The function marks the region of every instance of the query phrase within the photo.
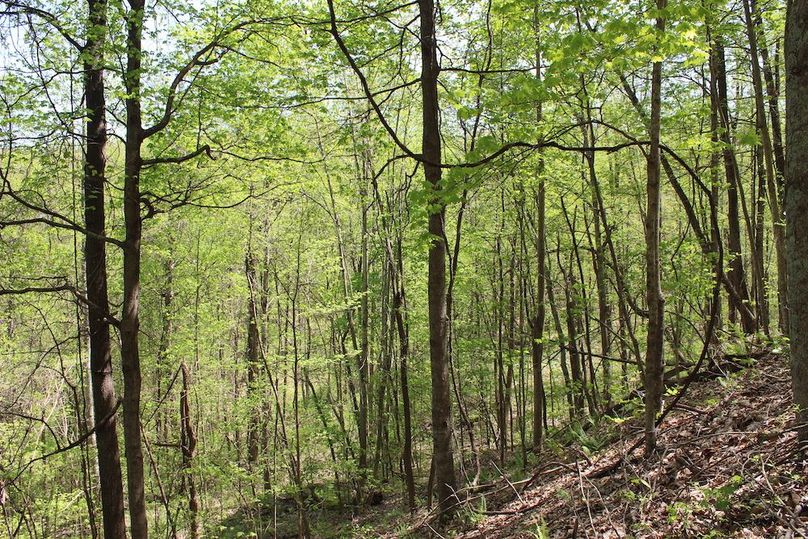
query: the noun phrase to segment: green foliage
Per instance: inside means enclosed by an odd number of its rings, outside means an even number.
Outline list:
[[[703,489],[704,495],[704,502],[716,508],[717,510],[726,512],[732,506],[732,498],[736,491],[742,486],[744,482],[742,476],[734,475],[722,485],[713,488],[707,487]]]
[[[147,4],[140,97],[124,91],[127,3],[111,2],[104,54],[108,132],[106,184],[107,269],[111,315],[120,320],[123,300],[123,187],[126,99],[140,98],[145,128],[170,112],[168,126],[144,141],[141,179],[143,226],[140,303],[141,418],[147,450],[147,501],[154,536],[186,532],[191,519],[186,497],[192,480],[201,496],[200,520],[209,536],[254,537],[269,530],[277,508],[282,508],[279,529],[294,534],[300,499],[316,535],[376,536],[379,529],[361,520],[345,525],[342,513],[359,512],[369,491],[383,491],[386,503],[402,493],[403,409],[402,348],[393,306],[395,289],[402,290],[417,497],[428,480],[433,435],[427,274],[429,249],[445,244],[453,308],[448,325],[456,459],[469,471],[472,437],[478,454],[497,453],[498,436],[507,432],[507,473],[544,463],[544,456],[521,450],[531,444],[534,345],[540,344],[548,424],[545,449],[549,454],[572,442],[590,456],[603,448],[623,421],[642,413],[640,397],[621,402],[642,380],[635,363],[644,355],[646,159],[647,121],[650,63],[663,62],[662,140],[682,161],[670,157],[672,170],[708,239],[711,231],[707,197],[696,180],[717,188],[719,230],[728,228],[722,152],[735,151],[747,214],[754,214],[754,156],[762,142],[753,120],[744,30],[728,2],[684,0],[659,11],[651,1],[443,1],[438,19],[441,179],[436,186],[426,181],[421,160],[423,119],[417,5],[384,0],[335,2],[337,30],[369,89],[365,89],[331,32],[327,3],[248,0],[232,3]],[[61,0],[35,3],[59,15],[53,20],[4,13],[0,129],[3,188],[0,198],[0,291],[67,284],[81,296],[87,279],[83,257],[83,172],[85,107],[82,76],[88,50],[79,51],[62,36],[98,37],[104,28],[87,26],[84,4]],[[29,462],[78,440],[91,425],[86,306],[72,291],[0,295],[0,355],[0,479],[11,483],[8,506],[21,515],[30,507],[30,536],[89,536],[88,500],[99,511],[94,448],[90,443],[27,466]],[[664,174],[661,268],[665,298],[666,358],[693,360],[701,350],[716,254],[705,254],[678,196]],[[731,144],[725,147],[711,131],[709,52],[717,36],[725,41],[730,75]],[[184,463],[180,449],[179,366],[190,368],[189,402],[198,444],[191,464]],[[359,467],[360,384],[367,383],[369,467]],[[782,5],[776,2],[762,10],[762,33],[775,43],[783,27]],[[725,321],[724,351],[746,357],[751,350],[750,339]],[[538,190],[545,189],[545,267],[538,268]],[[735,480],[704,493],[710,505],[722,510],[739,486]],[[118,398],[122,393],[118,324],[113,323],[113,379]],[[590,428],[597,414],[618,401],[622,408],[610,427]],[[255,304],[258,359],[247,358],[248,320]],[[470,526],[480,521],[487,503],[485,497],[460,512]],[[640,503],[651,487],[637,478],[625,500]],[[431,235],[426,223],[441,213],[447,237]],[[672,505],[668,518],[686,520],[693,508]],[[784,350],[785,339],[761,334],[754,339]],[[541,304],[545,308],[542,337],[531,332]],[[601,318],[598,276],[603,278],[607,318]],[[582,390],[595,402],[578,407],[570,401]],[[548,524],[541,520],[532,534],[548,538]],[[258,440],[258,458],[248,457],[251,436]],[[665,33],[653,28],[661,15],[668,19]],[[255,278],[248,281],[246,260],[254,262]],[[570,347],[580,351],[574,375]],[[769,267],[765,290],[774,300]],[[213,38],[215,45],[188,64]],[[406,529],[395,521],[383,531]],[[379,511],[400,518],[387,504]],[[773,230],[764,216],[765,238]],[[485,468],[482,479],[499,477]]]
[[[551,536],[549,528],[543,517],[539,522],[535,524],[533,530],[529,533],[536,539],[550,539]]]
[[[610,443],[610,437],[608,432],[593,432],[593,429],[586,430],[583,425],[576,424],[569,431],[576,443],[580,444],[583,451],[588,455],[595,453]]]

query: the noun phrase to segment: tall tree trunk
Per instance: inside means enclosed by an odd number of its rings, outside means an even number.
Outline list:
[[[360,351],[357,368],[359,379],[359,416],[358,420],[359,442],[359,465],[362,470],[368,468],[369,398],[369,314],[368,291],[368,250],[367,210],[364,193],[367,186],[363,185],[362,189],[363,193],[360,199],[362,208],[361,215],[361,243],[360,274],[362,286],[362,295],[360,299]]]
[[[587,291],[589,287],[584,273],[577,232],[570,235],[573,239],[573,255],[581,286],[579,291],[581,308],[579,312],[579,325],[583,333],[583,344],[585,348],[585,362],[582,354],[582,370],[584,380],[589,380],[584,385],[587,404],[591,416],[595,418],[598,414],[598,398],[597,383],[592,352],[590,302]],[[575,223],[567,222],[571,229],[575,232]],[[584,228],[587,229],[586,216],[584,212]]]
[[[443,518],[447,518],[454,512],[456,483],[453,455],[451,405],[449,374],[447,351],[446,310],[446,255],[444,219],[446,206],[440,194],[441,165],[441,145],[438,94],[438,78],[439,70],[435,24],[435,8],[433,0],[419,0],[421,55],[422,66],[421,81],[423,106],[422,145],[425,177],[433,192],[431,199],[428,230],[433,239],[430,244],[428,267],[428,296],[430,357],[432,396],[431,401],[433,445],[436,491]]]
[[[400,378],[403,410],[403,424],[404,428],[402,456],[407,492],[407,502],[411,512],[415,511],[415,493],[412,446],[411,402],[409,392],[408,370],[409,348],[409,336],[405,316],[406,305],[402,269],[399,259],[398,266],[398,286],[393,286],[393,306],[399,341]]]
[[[567,335],[566,345],[569,352],[570,372],[570,380],[567,390],[572,396],[572,400],[575,420],[582,421],[584,412],[585,396],[585,382],[583,378],[579,345],[577,319],[576,313],[580,310],[579,297],[575,294],[576,282],[572,267],[572,254],[569,260],[569,271],[565,270],[560,257],[560,241],[558,241],[557,260],[564,283]]]
[[[382,293],[380,315],[381,325],[380,340],[380,357],[376,391],[376,432],[373,465],[373,473],[376,478],[381,478],[386,476],[381,460],[385,433],[387,432],[386,394],[387,386],[390,380],[390,373],[392,365],[392,330],[393,316],[389,308],[392,285],[392,280],[395,273],[388,260],[382,273]]]
[[[657,440],[656,417],[660,411],[663,388],[664,360],[663,356],[664,318],[664,301],[661,286],[660,241],[661,207],[660,170],[660,131],[661,107],[662,63],[658,61],[652,65],[651,94],[651,109],[649,126],[650,144],[647,157],[647,211],[645,225],[646,255],[646,292],[649,317],[645,364],[645,448],[647,456],[655,451]],[[660,38],[665,29],[665,18],[660,14],[656,21],[656,30]],[[657,8],[664,11],[668,0],[657,0]]]
[[[86,128],[87,137],[84,166],[84,222],[89,233],[85,239],[84,251],[88,309],[90,360],[93,409],[96,422],[96,440],[103,519],[104,538],[123,539],[126,535],[122,476],[115,414],[117,406],[112,368],[107,279],[105,229],[105,203],[104,192],[106,161],[105,151],[107,142],[104,75],[104,49],[107,33],[107,0],[88,0],[88,12],[89,26],[84,67],[85,102],[88,113]]]
[[[399,341],[399,370],[403,418],[403,435],[402,460],[407,497],[407,501],[410,512],[414,512],[416,508],[412,440],[412,418],[411,403],[409,391],[409,333],[406,315],[406,299],[402,248],[401,237],[397,235],[395,249],[392,241],[393,229],[386,215],[394,216],[393,205],[389,203],[389,212],[385,213],[380,195],[376,177],[372,175],[371,182],[375,202],[385,235],[384,245],[390,274],[390,287],[392,298],[392,312]]]
[[[709,87],[708,94],[710,109],[710,139],[713,150],[711,152],[709,165],[711,186],[711,195],[713,203],[711,207],[716,209],[720,207],[721,184],[720,179],[720,167],[721,153],[719,149],[719,124],[717,100],[712,98],[715,91],[715,84],[714,79],[711,75],[704,87]],[[723,305],[720,297],[711,306],[710,310],[715,312],[716,319],[715,330],[712,335],[712,348],[715,352],[720,349],[719,332],[722,326],[721,310]],[[722,241],[719,228],[711,226],[710,245],[710,251],[717,253],[721,247]],[[725,287],[728,282],[723,274]],[[708,26],[708,41],[711,39]]]
[[[772,145],[774,156],[774,163],[778,179],[777,183],[779,191],[782,191],[785,164],[780,110],[778,101],[779,93],[769,57],[769,52],[760,10],[755,0],[750,0],[750,4],[754,17],[754,23],[757,30],[758,40],[758,46],[761,62],[761,67],[766,86],[766,90],[769,109],[769,116],[771,121]],[[782,197],[782,192],[778,193]],[[775,55],[775,63],[777,59]]]
[[[546,312],[544,299],[546,286],[545,272],[546,268],[546,191],[544,177],[544,162],[543,155],[539,154],[535,172],[537,183],[535,194],[535,201],[537,214],[535,246],[536,252],[536,289],[534,303],[534,315],[530,321],[531,331],[531,355],[533,379],[533,417],[532,436],[533,448],[536,452],[541,449],[544,441],[544,427],[545,393],[543,381],[544,329]],[[535,77],[541,81],[541,43],[539,31],[539,10],[538,3],[534,7],[533,21],[536,44],[535,58],[536,62]],[[542,121],[543,113],[541,102],[536,107],[536,120],[538,124]]]
[[[721,36],[716,36],[712,41],[710,54],[711,88],[711,97],[718,112],[720,132],[719,138],[723,146],[723,156],[727,185],[729,270],[727,275],[730,285],[736,293],[729,296],[729,320],[735,323],[740,311],[741,325],[745,333],[754,333],[755,329],[754,319],[747,314],[742,304],[748,305],[749,297],[741,251],[741,238],[738,193],[740,172],[731,140],[731,124],[729,114],[726,67],[723,42]]]
[[[598,197],[594,186],[598,184],[595,163],[595,152],[587,152],[585,156],[588,172],[588,181],[591,191],[592,205],[594,213],[594,237],[592,243],[592,261],[596,282],[598,301],[598,312],[601,355],[609,356],[611,347],[610,334],[611,314],[606,283],[604,248]],[[591,122],[591,111],[587,96],[586,108],[585,112],[589,125],[582,127],[584,146],[594,146],[595,140],[594,126]],[[603,361],[603,368],[604,382],[603,393],[607,407],[611,402],[611,370],[609,361]],[[582,86],[585,92],[585,83],[582,77]]]
[[[163,388],[164,379],[171,374],[167,364],[169,359],[169,351],[172,335],[174,330],[171,310],[174,296],[173,283],[173,278],[175,263],[170,255],[165,264],[165,284],[160,293],[162,304],[162,320],[157,357],[156,381],[158,406],[162,407],[163,403],[168,397],[169,388]],[[165,441],[169,438],[168,429],[168,415],[159,409],[155,415],[156,429],[157,440]]]
[[[565,280],[569,284],[567,296],[568,305],[567,320],[570,336],[570,341],[575,350],[570,353],[573,378],[575,380],[577,364],[580,386],[575,389],[580,389],[581,397],[585,400],[590,416],[595,417],[597,413],[597,408],[594,396],[596,392],[594,385],[594,370],[592,366],[590,328],[588,321],[589,317],[589,303],[586,291],[586,284],[578,246],[578,236],[576,228],[577,220],[577,207],[571,220],[563,198],[560,198],[562,213],[565,219],[571,240],[571,252],[569,258],[569,273]],[[581,341],[577,338],[581,335]],[[578,277],[576,278],[576,268]]]
[[[784,45],[786,84],[786,135],[785,198],[788,262],[791,273],[789,292],[791,356],[794,401],[798,408],[797,419],[800,426],[798,432],[801,443],[808,443],[808,233],[808,167],[806,160],[808,153],[808,93],[804,92],[808,85],[808,0],[789,0],[787,9],[785,41]]]
[[[492,318],[495,328],[496,338],[494,360],[494,374],[496,381],[495,399],[496,411],[497,433],[496,443],[499,454],[500,465],[504,465],[505,453],[507,442],[507,412],[505,396],[506,377],[504,361],[503,341],[504,309],[505,303],[504,292],[505,282],[502,255],[502,233],[505,227],[504,218],[504,189],[500,193],[501,205],[500,210],[500,220],[499,231],[495,241],[495,259],[492,264],[494,274],[492,283],[495,295],[494,307],[492,314]]]
[[[182,462],[184,471],[183,478],[188,495],[188,507],[190,515],[190,539],[198,539],[200,535],[200,525],[198,517],[199,509],[199,502],[195,483],[191,469],[196,450],[197,440],[190,414],[190,402],[189,397],[191,380],[189,369],[183,361],[180,366],[182,375],[182,388],[180,396],[180,414],[181,436],[180,442],[182,455]]]
[[[770,328],[769,311],[769,305],[765,280],[764,246],[765,232],[765,211],[766,183],[762,154],[758,149],[754,153],[754,163],[753,186],[756,186],[756,195],[754,201],[754,214],[755,218],[752,257],[752,265],[754,282],[757,318],[759,326],[767,336]]]
[[[246,345],[247,377],[247,390],[249,398],[249,422],[247,430],[247,460],[250,471],[255,471],[259,458],[260,437],[262,429],[260,423],[260,391],[258,378],[260,366],[260,341],[259,320],[261,316],[257,295],[261,285],[258,281],[257,272],[257,261],[252,252],[252,248],[249,246],[245,258],[245,269],[249,295],[248,302],[247,336]]]
[[[559,344],[560,365],[564,382],[564,394],[567,404],[568,414],[570,421],[574,420],[576,415],[571,388],[572,386],[570,378],[569,369],[567,365],[567,358],[568,344],[560,318],[559,310],[556,303],[552,282],[546,278],[546,284],[547,300],[550,305],[552,317],[554,323]],[[551,274],[548,261],[547,270],[547,274]]]
[[[758,55],[757,33],[755,28],[750,0],[743,1],[750,51],[755,103],[756,128],[761,139],[764,160],[769,207],[772,215],[772,228],[774,240],[777,274],[778,311],[779,329],[784,334],[788,334],[788,304],[787,287],[788,277],[785,247],[785,233],[780,198],[781,194],[777,184],[773,151],[765,108],[763,84]]]
[[[479,480],[482,469],[480,457],[477,448],[473,424],[467,411],[467,407],[464,402],[462,391],[462,378],[458,377],[456,373],[460,368],[460,360],[454,356],[454,339],[456,334],[454,327],[455,314],[454,305],[454,289],[457,277],[461,244],[463,220],[468,201],[468,193],[465,189],[461,196],[460,206],[457,212],[455,227],[455,239],[449,259],[449,273],[446,296],[447,346],[447,354],[450,372],[450,379],[458,408],[460,423],[460,436],[462,441],[464,426],[469,442],[469,449],[475,461],[475,475],[471,483],[476,485]],[[448,247],[448,238],[443,238]],[[459,460],[463,463],[463,454]],[[475,144],[472,140],[472,149]]]
[[[297,506],[298,528],[298,535],[301,539],[311,537],[309,522],[304,497],[304,485],[302,473],[302,459],[300,407],[300,384],[301,380],[300,355],[297,332],[298,318],[298,300],[301,284],[301,250],[303,227],[301,222],[296,245],[296,259],[294,279],[294,284],[290,295],[291,307],[290,324],[291,330],[293,358],[292,379],[293,383],[292,394],[293,417],[294,423],[294,453],[290,451],[291,457],[293,479],[296,487],[295,499]]]
[[[535,200],[537,208],[536,239],[536,288],[534,304],[534,316],[531,321],[531,353],[533,377],[533,423],[532,438],[534,451],[540,450],[544,440],[544,424],[545,394],[543,378],[544,329],[546,312],[544,298],[547,285],[545,277],[546,265],[546,193],[543,175],[543,159],[537,166],[538,185],[536,191]]]
[[[123,408],[125,449],[127,466],[127,480],[131,532],[133,539],[147,539],[148,529],[145,499],[144,474],[140,421],[141,377],[139,346],[139,309],[142,218],[140,211],[140,191],[139,184],[142,165],[141,151],[143,136],[140,94],[141,79],[142,31],[145,4],[144,0],[130,0],[130,8],[127,13],[127,62],[124,80],[127,92],[126,103],[126,130],[123,205],[125,225],[125,235],[123,261],[123,313],[121,321],[121,351],[124,386]]]

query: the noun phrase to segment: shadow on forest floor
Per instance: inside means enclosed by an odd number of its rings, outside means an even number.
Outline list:
[[[758,359],[732,358],[722,362],[722,370],[705,371],[691,386],[688,393],[660,428],[660,451],[650,459],[643,458],[642,450],[627,452],[642,437],[641,420],[637,416],[624,418],[607,417],[565,445],[557,444],[538,455],[538,465],[526,473],[509,469],[502,474],[489,472],[490,482],[458,492],[463,503],[453,524],[437,532],[433,514],[424,509],[409,516],[398,493],[386,493],[381,504],[354,513],[348,508],[313,503],[309,512],[313,537],[428,537],[499,538],[636,537],[651,538],[684,537],[804,537],[808,532],[808,486],[806,461],[799,456],[793,424],[790,375],[787,360],[775,354],[757,354]],[[264,530],[258,537],[297,537],[297,518],[295,500],[283,499],[273,507],[243,509],[220,524],[232,528],[218,536],[225,538],[249,537],[244,528]]]

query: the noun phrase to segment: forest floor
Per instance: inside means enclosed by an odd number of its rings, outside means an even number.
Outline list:
[[[619,538],[719,537],[772,538],[808,537],[808,461],[798,453],[792,406],[790,375],[786,359],[767,352],[754,361],[721,363],[727,371],[708,373],[690,386],[686,395],[660,427],[660,452],[648,460],[643,456],[640,413],[623,418],[606,418],[568,444],[556,443],[539,455],[536,467],[525,472],[511,468],[504,471],[492,464],[496,454],[481,455],[488,479],[484,484],[457,493],[464,501],[453,524],[439,530],[434,522],[435,512],[420,511],[411,516],[405,512],[400,494],[386,493],[383,502],[352,517],[331,512],[314,519],[318,537],[460,537],[468,539],[519,538],[549,539],[574,537]]]
[[[611,443],[590,455],[582,444],[572,444],[549,457],[527,480],[510,483],[485,499],[485,509],[470,509],[480,518],[448,535],[465,538],[634,537],[803,537],[808,535],[808,463],[798,454],[793,422],[790,376],[786,360],[767,353],[750,368],[692,384],[686,396],[660,428],[660,453],[652,459],[644,459],[642,448],[626,455],[642,436],[638,417],[620,422]],[[421,527],[424,536],[434,533]]]

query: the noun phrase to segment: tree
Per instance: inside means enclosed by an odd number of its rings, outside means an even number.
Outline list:
[[[428,271],[429,343],[432,386],[432,402],[433,460],[439,505],[445,517],[450,517],[456,505],[455,495],[456,483],[452,445],[452,422],[446,323],[446,255],[444,239],[445,202],[441,198],[441,140],[438,95],[438,77],[440,70],[437,55],[437,40],[435,24],[435,7],[432,0],[419,0],[421,56],[422,127],[422,147],[424,175],[432,190],[429,205],[428,229],[430,236]]]
[[[536,278],[534,307],[535,315],[530,322],[532,339],[531,348],[533,383],[532,440],[534,448],[537,452],[542,446],[544,439],[544,419],[546,404],[546,398],[543,379],[544,331],[546,309],[545,304],[545,298],[546,280],[545,275],[546,259],[546,190],[544,174],[544,161],[540,154],[536,169],[538,183],[535,194],[535,202],[537,214],[536,219],[535,245],[536,251]],[[534,9],[533,19],[534,31],[536,35],[536,78],[541,80],[541,43],[538,25],[539,9],[538,3]],[[540,102],[536,109],[536,120],[538,124],[542,121],[542,107]]]
[[[651,84],[651,108],[649,125],[650,143],[647,156],[647,207],[645,221],[646,251],[646,293],[649,317],[645,365],[645,443],[646,455],[654,452],[657,442],[656,419],[661,407],[663,389],[664,359],[663,355],[664,333],[664,301],[661,285],[660,242],[661,211],[660,166],[660,135],[662,80],[662,61],[655,60],[652,67]],[[665,20],[664,11],[667,6],[667,0],[656,0],[657,11],[656,28],[660,39],[665,30]]]
[[[140,177],[143,161],[141,150],[144,137],[142,122],[141,98],[142,35],[145,4],[144,0],[130,0],[126,20],[127,35],[126,44],[126,70],[123,76],[126,90],[126,125],[123,200],[125,235],[123,247],[123,309],[121,321],[121,359],[124,386],[123,399],[124,440],[127,469],[127,483],[131,532],[133,539],[146,539],[148,535],[147,511],[145,499],[144,466],[141,433],[141,392],[142,380],[139,349],[141,268],[141,247],[142,227]]]
[[[767,313],[788,303],[774,285],[781,210],[765,204],[799,200],[783,192],[784,151],[800,151],[801,121],[790,121],[788,148],[779,139],[782,2],[640,2],[642,11],[613,0],[588,3],[516,0],[508,2],[316,2],[302,7],[258,0],[225,7],[89,0],[88,4],[2,0],[0,95],[0,351],[6,375],[0,379],[0,521],[31,536],[101,535],[101,507],[107,537],[178,535],[329,534],[338,519],[380,528],[369,505],[398,504],[415,515],[426,499],[428,525],[452,528],[451,515],[500,492],[542,487],[544,479],[576,470],[547,464],[569,442],[595,452],[603,416],[622,416],[645,404],[640,430],[625,427],[631,450],[654,455],[662,423],[691,382],[708,376],[725,352],[754,353],[770,344]],[[797,273],[791,298],[799,307],[801,205],[789,210],[789,255]],[[801,343],[793,342],[795,403],[802,399]],[[123,376],[111,373],[119,335]],[[122,441],[113,431],[121,406],[125,427]],[[802,76],[798,67],[785,73],[787,86]],[[725,304],[731,325],[716,331]],[[125,471],[114,447],[125,444]],[[579,479],[608,472],[581,469]],[[116,378],[124,391],[119,402],[112,383]],[[789,112],[799,102],[789,86]]]
[[[786,80],[786,115],[785,202],[788,266],[790,270],[789,295],[789,327],[794,401],[797,407],[798,432],[801,443],[808,442],[808,341],[808,263],[808,238],[804,232],[808,227],[808,175],[805,165],[805,156],[808,151],[808,97],[804,90],[808,84],[808,2],[801,0],[792,0],[788,2],[784,48]]]
[[[98,463],[105,537],[119,539],[126,537],[123,488],[116,422],[117,402],[115,394],[111,349],[109,301],[107,288],[105,186],[107,132],[104,75],[105,49],[107,34],[107,0],[88,0],[88,38],[85,45],[84,78],[86,107],[89,113],[86,124],[86,144],[84,164],[84,223],[89,234],[84,239],[84,258],[86,278],[91,369],[93,393],[93,407],[96,424],[95,436],[98,447]]]

